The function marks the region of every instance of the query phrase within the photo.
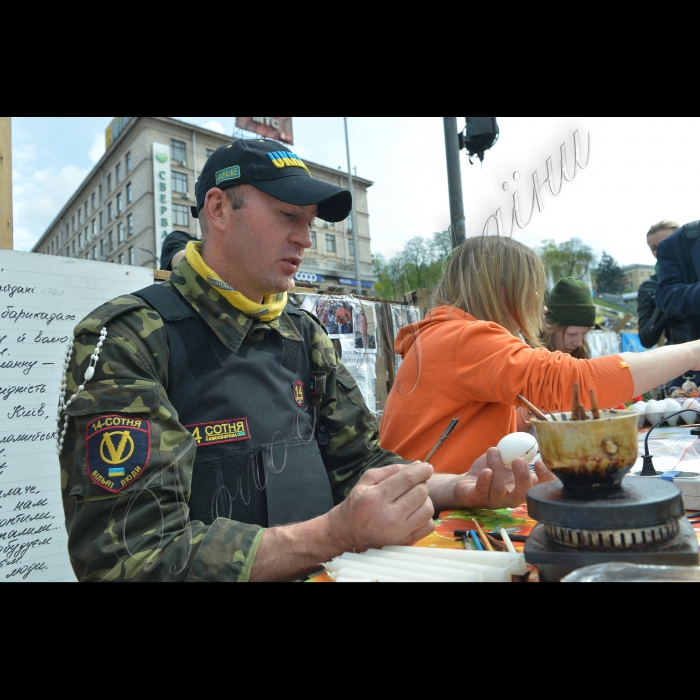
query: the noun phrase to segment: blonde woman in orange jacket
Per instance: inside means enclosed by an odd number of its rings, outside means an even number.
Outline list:
[[[459,425],[432,462],[437,473],[463,474],[475,460],[516,428],[516,410],[519,394],[546,412],[570,411],[573,382],[579,382],[585,407],[589,408],[589,390],[595,390],[601,409],[618,405],[700,365],[700,341],[661,348],[642,354],[628,353],[582,361],[562,352],[552,352],[542,346],[541,337],[546,274],[540,255],[511,238],[487,236],[470,238],[451,254],[444,275],[434,291],[431,310],[423,321],[404,328],[398,334],[395,350],[404,358],[384,409],[380,430],[381,447],[394,451],[406,459],[423,459],[453,418],[459,418]]]

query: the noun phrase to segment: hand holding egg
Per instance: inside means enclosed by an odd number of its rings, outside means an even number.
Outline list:
[[[504,437],[499,443],[497,448],[500,452],[504,467],[511,468],[513,461],[519,458],[524,459],[526,463],[530,463],[537,453],[539,448],[537,441],[534,437],[528,433],[514,433]]]

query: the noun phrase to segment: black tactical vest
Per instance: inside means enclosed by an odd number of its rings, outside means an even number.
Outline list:
[[[165,323],[170,351],[166,392],[177,412],[180,424],[186,427],[197,443],[189,503],[190,519],[209,525],[218,517],[268,527],[305,521],[326,513],[334,506],[328,477],[317,442],[318,417],[310,396],[309,323],[302,323],[303,312],[288,304],[285,310],[304,340],[299,342],[285,338],[274,332],[249,333],[247,339],[260,341],[242,345],[236,355],[230,353],[213,331],[171,285],[154,285],[136,293],[158,312]]]

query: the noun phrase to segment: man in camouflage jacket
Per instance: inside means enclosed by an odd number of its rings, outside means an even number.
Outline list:
[[[347,551],[415,542],[433,531],[433,510],[461,506],[500,507],[522,503],[526,489],[537,481],[523,463],[507,484],[497,450],[489,451],[464,478],[433,474],[429,463],[404,464],[400,457],[379,448],[377,423],[366,407],[357,385],[337,357],[324,329],[308,314],[298,314],[282,300],[311,241],[308,228],[316,215],[331,221],[343,220],[350,211],[349,192],[312,179],[302,162],[274,141],[237,141],[210,156],[197,184],[197,206],[192,213],[201,220],[204,244],[200,254],[194,243],[167,283],[231,357],[242,356],[249,345],[256,351],[276,339],[299,343],[303,335],[311,375],[325,378],[314,404],[314,424],[325,426],[326,438],[318,442],[332,497],[328,510],[309,520],[271,527],[212,514],[211,522],[190,518],[197,451],[204,449],[196,425],[186,426],[171,399],[187,366],[172,368],[172,338],[162,316],[139,296],[118,297],[94,311],[76,327],[74,350],[65,378],[66,430],[61,449],[61,479],[70,557],[78,579],[84,581],[213,581],[294,580],[316,570],[319,564]],[[252,428],[240,421],[236,435],[225,442],[251,439]]]

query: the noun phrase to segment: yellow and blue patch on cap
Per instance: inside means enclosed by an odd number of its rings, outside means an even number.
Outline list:
[[[241,177],[241,171],[240,166],[236,165],[219,171],[216,173],[215,180],[217,186],[223,182],[238,179]]]
[[[297,155],[286,151],[279,152],[268,152],[267,155],[275,167],[279,169],[282,169],[286,167],[299,167],[305,170],[310,175],[311,175],[310,171]]]

